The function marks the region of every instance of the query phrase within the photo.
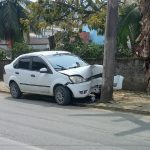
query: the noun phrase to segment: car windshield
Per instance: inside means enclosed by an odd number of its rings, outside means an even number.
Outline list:
[[[65,70],[73,68],[84,67],[82,66],[86,66],[89,65],[80,58],[72,54],[66,54],[62,53],[64,54],[60,54],[50,55],[46,56],[48,60],[55,70],[59,71],[60,70]]]

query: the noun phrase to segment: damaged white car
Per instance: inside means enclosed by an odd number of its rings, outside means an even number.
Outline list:
[[[65,51],[43,51],[39,52],[30,53],[22,55],[17,58],[10,64],[4,67],[4,81],[7,87],[9,86],[12,97],[16,98],[20,98],[23,93],[32,93],[46,95],[54,96],[57,103],[61,105],[66,105],[70,103],[72,97],[77,98],[83,98],[95,93],[99,95],[102,82],[102,77],[103,65],[90,65],[75,55]],[[123,77],[121,76],[115,76],[114,80],[114,84],[116,89],[121,89],[122,85]]]

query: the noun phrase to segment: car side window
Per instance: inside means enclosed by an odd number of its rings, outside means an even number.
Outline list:
[[[38,71],[42,68],[48,68],[46,64],[41,58],[37,57],[33,57],[32,62],[32,68],[30,68],[34,71]]]
[[[18,59],[13,65],[13,66],[16,70],[18,67]]]
[[[30,58],[21,58],[18,63],[17,69],[18,68],[19,69],[25,69],[29,70],[30,64]]]

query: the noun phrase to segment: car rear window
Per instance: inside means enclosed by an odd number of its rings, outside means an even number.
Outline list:
[[[30,58],[21,58],[18,63],[18,67],[16,68],[23,69],[29,69],[30,62]]]

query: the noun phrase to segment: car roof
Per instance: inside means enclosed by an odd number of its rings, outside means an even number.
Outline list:
[[[62,54],[70,54],[70,52],[64,51],[41,51],[37,52],[34,52],[21,55],[20,54],[21,58],[23,56],[37,56],[41,55],[45,56],[49,55]]]

